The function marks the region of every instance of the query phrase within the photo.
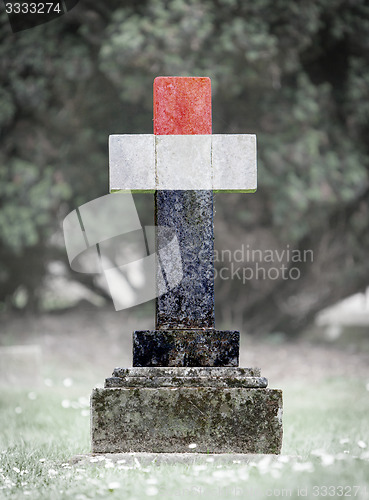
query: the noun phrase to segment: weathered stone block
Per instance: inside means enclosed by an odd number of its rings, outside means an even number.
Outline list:
[[[176,330],[135,331],[133,335],[133,366],[161,366],[186,367],[190,366],[194,367],[205,366],[213,367],[222,366],[238,366],[239,354],[239,331],[221,331],[213,329]]]
[[[268,384],[267,378],[260,376],[260,370],[256,368],[222,367],[176,367],[172,368],[164,367],[134,367],[132,368],[118,368],[114,369],[112,377],[106,379],[105,383],[105,387],[124,387],[128,388],[141,387],[147,388],[168,387],[227,387],[266,388]]]
[[[256,136],[251,134],[222,134],[218,135],[214,134],[212,137],[212,155],[213,185],[212,189],[217,190],[254,192],[257,188],[256,138]]]
[[[160,136],[156,136],[156,190],[194,190],[198,189],[207,190],[212,190],[211,148],[212,140],[212,135],[164,135]]]
[[[129,376],[150,378],[155,377],[208,377],[209,379],[213,377],[261,377],[261,372],[260,368],[251,367],[139,367],[121,368],[119,367],[114,369],[113,374],[114,377],[124,377]]]
[[[155,196],[156,224],[160,227],[166,227],[175,231],[180,248],[183,276],[180,284],[168,292],[158,297],[156,307],[156,328],[164,329],[214,328],[214,265],[213,196],[212,191],[204,191],[200,190],[192,191],[176,190],[178,191],[157,191]],[[157,248],[164,248],[167,244],[166,232],[157,231]]]
[[[92,452],[99,453],[136,452],[185,453],[191,451],[190,444],[196,444],[194,451],[201,453],[280,453],[282,441],[282,394],[281,390],[237,388],[199,387],[179,387],[141,388],[107,388],[94,390],[91,399],[91,408]]]
[[[185,386],[196,387],[208,387],[209,385],[213,387],[229,387],[266,388],[268,383],[266,377],[229,377],[227,378],[215,377],[209,381],[206,377],[193,377],[189,380],[184,377],[153,377],[149,378],[143,377],[110,377],[105,380],[105,388],[124,387],[128,388],[141,387],[151,388],[164,387],[181,387]]]
[[[155,143],[154,136],[150,134],[122,135],[115,134],[109,136],[109,161],[110,183],[110,192],[115,190],[150,191],[155,191]]]
[[[223,191],[254,192],[257,188],[256,136],[251,134],[199,135],[153,135],[149,134],[123,135],[114,134],[109,137],[110,191],[119,190],[145,191],[166,190],[210,190]]]
[[[154,135],[177,135],[212,134],[211,90],[211,80],[207,77],[157,77],[154,81],[153,89]]]

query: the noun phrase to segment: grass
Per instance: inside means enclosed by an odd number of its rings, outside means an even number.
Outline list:
[[[249,464],[238,463],[220,464],[216,458],[206,457],[192,465],[146,465],[137,460],[132,463],[114,463],[108,459],[71,465],[70,459],[75,455],[90,453],[89,432],[88,399],[90,386],[48,387],[35,391],[5,390],[0,391],[0,498],[22,499],[28,496],[32,499],[117,499],[122,500],[156,497],[162,499],[191,498],[214,499],[286,497],[290,498],[351,497],[359,499],[369,499],[368,469],[369,461],[369,394],[364,380],[342,378],[327,379],[318,384],[297,381],[284,386],[284,443],[281,458],[258,457]]]

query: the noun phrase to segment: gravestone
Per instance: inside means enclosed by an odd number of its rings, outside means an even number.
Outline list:
[[[151,191],[155,193],[156,243],[157,250],[168,245],[168,232],[160,228],[170,228],[175,232],[180,248],[182,281],[156,298],[156,329],[151,331],[136,331],[133,335],[133,368],[115,368],[113,376],[106,379],[104,389],[94,389],[91,398],[91,422],[92,452],[99,453],[131,452],[272,453],[280,453],[282,441],[282,391],[267,388],[268,383],[257,368],[239,368],[239,331],[216,330],[214,314],[214,266],[213,191],[255,192],[256,188],[256,139],[254,135],[213,135],[211,127],[211,84],[209,78],[175,77],[159,77],[154,80],[154,135],[110,135],[110,191]],[[179,271],[168,255],[164,268],[167,272],[165,279],[170,280]]]

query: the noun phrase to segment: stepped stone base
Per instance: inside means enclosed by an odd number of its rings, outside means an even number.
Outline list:
[[[107,379],[105,388],[94,390],[91,397],[91,417],[92,453],[148,452],[153,453],[187,453],[192,450],[198,453],[259,453],[276,454],[280,453],[282,442],[282,391],[266,388],[267,380],[260,376],[259,369],[236,368],[144,368],[116,369],[111,378]]]

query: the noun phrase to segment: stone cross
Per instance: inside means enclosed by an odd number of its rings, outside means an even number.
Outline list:
[[[160,269],[164,269],[167,280],[177,285],[157,297],[155,331],[134,331],[133,368],[114,368],[112,377],[106,378],[104,388],[94,388],[91,398],[91,429],[92,449],[94,453],[130,453],[134,452],[165,453],[279,453],[282,445],[282,391],[267,388],[268,382],[257,368],[242,368],[238,366],[239,348],[239,331],[216,331],[214,318],[213,191],[254,191],[256,187],[256,158],[255,135],[211,135],[211,91],[209,78],[158,77],[154,83],[154,135],[115,135],[110,137],[110,190],[155,191],[156,230],[156,255],[168,246],[168,232],[174,231],[180,249],[183,279],[178,281],[176,259],[168,253],[164,268],[159,261],[157,268],[157,282],[161,279]]]
[[[212,134],[211,83],[209,78],[177,77],[157,77],[154,82],[154,135],[111,135],[109,143],[110,191],[127,190],[135,192],[155,192],[155,217],[158,228],[156,239],[157,249],[165,246],[168,233],[160,231],[160,227],[171,228],[176,231],[181,253],[183,277],[179,285],[156,299],[156,330],[134,332],[133,366],[238,366],[239,350],[239,331],[215,331],[214,304],[214,270],[213,191],[252,192],[256,191],[256,136],[247,134],[221,135]],[[170,261],[165,268],[170,269]]]

